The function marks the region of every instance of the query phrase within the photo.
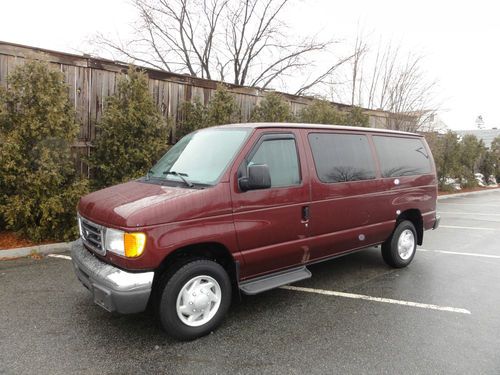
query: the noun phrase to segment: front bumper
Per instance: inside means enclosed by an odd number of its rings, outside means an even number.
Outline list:
[[[96,257],[84,247],[81,239],[74,242],[71,250],[72,260],[77,277],[81,282],[92,294],[95,303],[108,311],[126,314],[141,312],[146,309],[152,288],[154,272],[150,272],[130,273],[103,262]]]

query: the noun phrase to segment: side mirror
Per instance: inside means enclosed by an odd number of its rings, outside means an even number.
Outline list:
[[[264,164],[261,165],[257,164],[253,164],[248,167],[247,172],[247,177],[243,177],[238,180],[239,184],[240,190],[244,192],[244,191],[260,189],[266,189],[271,187],[271,179],[268,165]]]

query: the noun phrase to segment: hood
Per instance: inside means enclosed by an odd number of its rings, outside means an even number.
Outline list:
[[[229,198],[229,184],[223,183],[204,189],[195,189],[180,187],[165,186],[137,181],[133,181],[117,185],[91,193],[81,198],[78,208],[81,215],[99,224],[107,226],[132,228],[198,218],[206,216],[218,215],[231,212],[231,204]]]

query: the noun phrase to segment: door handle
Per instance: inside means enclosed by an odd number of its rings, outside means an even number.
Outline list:
[[[310,207],[308,206],[303,206],[302,209],[302,220],[304,221],[308,221],[310,217]]]

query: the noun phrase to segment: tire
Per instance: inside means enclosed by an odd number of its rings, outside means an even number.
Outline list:
[[[408,266],[414,257],[416,252],[417,240],[417,235],[416,230],[412,222],[406,220],[399,223],[390,237],[383,243],[381,248],[382,256],[386,264],[395,268],[402,268]]]
[[[157,312],[160,323],[165,332],[180,340],[192,340],[210,333],[222,322],[229,308],[231,302],[232,288],[230,279],[224,268],[215,261],[204,260],[194,260],[180,266],[166,277],[160,284],[158,307]]]

